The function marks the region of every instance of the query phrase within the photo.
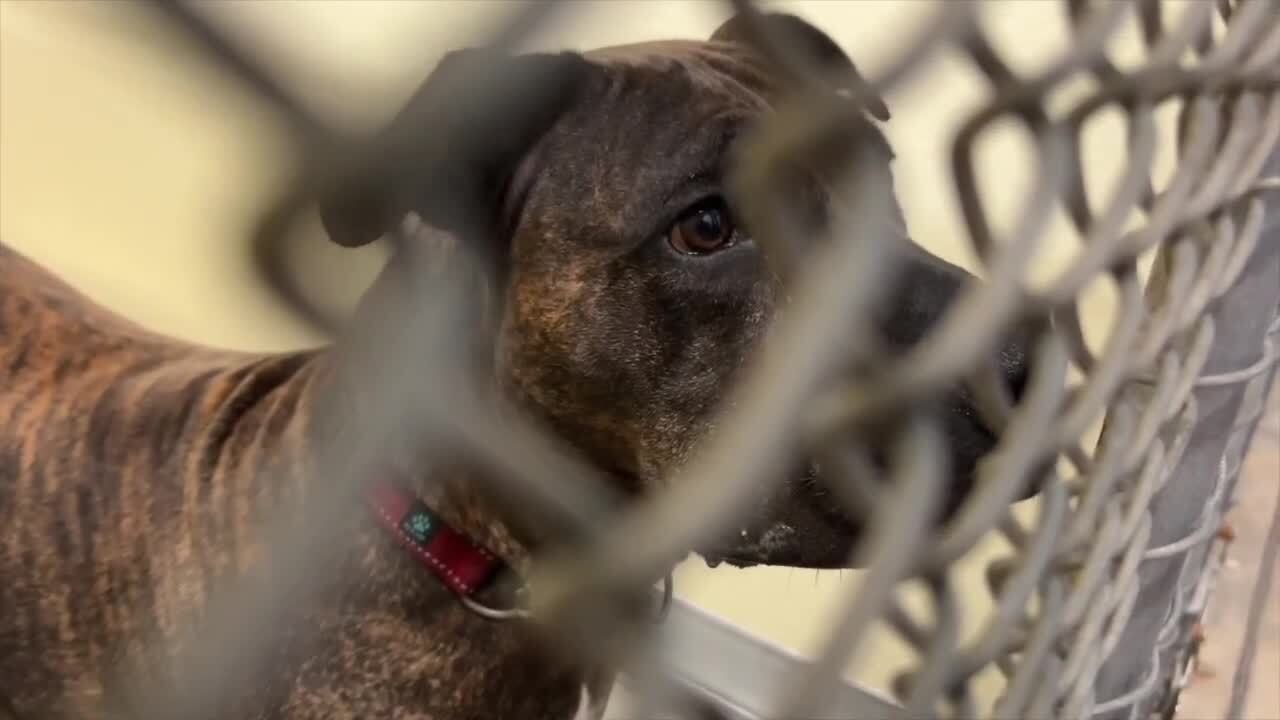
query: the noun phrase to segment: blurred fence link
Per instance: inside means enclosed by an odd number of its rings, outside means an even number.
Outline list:
[[[364,336],[343,392],[360,398],[360,417],[333,435],[331,471],[332,511],[340,514],[359,458],[460,443],[498,468],[503,490],[578,530],[582,542],[541,560],[534,567],[535,615],[570,648],[626,665],[639,677],[661,677],[648,628],[619,632],[625,618],[608,604],[616,591],[647,585],[694,545],[732,525],[789,448],[895,420],[883,492],[844,493],[858,515],[878,519],[857,548],[868,576],[848,598],[815,661],[792,666],[765,715],[810,718],[838,690],[843,671],[875,623],[887,623],[919,657],[891,688],[901,717],[1142,718],[1171,711],[1195,651],[1196,630],[1221,554],[1221,519],[1276,365],[1280,302],[1275,195],[1280,115],[1280,2],[1193,2],[1171,22],[1163,0],[1109,2],[1063,1],[1074,39],[1058,58],[1031,76],[1016,73],[983,30],[977,3],[944,2],[868,85],[882,94],[928,68],[938,52],[959,53],[990,83],[989,99],[962,125],[952,148],[953,179],[983,283],[968,287],[941,323],[903,357],[876,353],[867,327],[891,253],[889,231],[866,232],[888,199],[855,165],[848,174],[848,210],[864,231],[844,232],[837,216],[826,248],[799,268],[798,293],[717,434],[666,493],[638,502],[605,524],[600,509],[612,505],[583,466],[537,430],[508,420],[488,398],[459,396],[458,364],[441,353],[467,332],[464,304],[446,283],[424,283],[388,305],[439,310],[359,330]],[[258,257],[271,262],[271,244],[317,194],[337,193],[366,178],[428,176],[452,147],[429,137],[396,137],[391,146],[369,147],[331,133],[239,49],[184,5],[157,4],[294,123],[305,160],[295,184],[263,221]],[[976,492],[925,544],[943,452],[925,402],[958,382],[966,383],[1001,441],[980,467]],[[801,92],[760,134],[737,185],[756,213],[777,213],[774,168],[841,125],[840,112]],[[1010,231],[999,233],[988,214],[974,149],[995,126],[1014,120],[1035,140],[1037,173]],[[985,569],[996,608],[975,640],[961,643],[956,562],[992,531],[1001,534],[1014,551]],[[1106,197],[1085,186],[1081,144],[1085,123],[1110,108],[1126,118],[1125,172]],[[988,363],[996,342],[1015,322],[1038,320],[1035,369],[1025,396],[1015,405]],[[1081,239],[1081,251],[1043,288],[1026,282],[1054,207],[1063,208]],[[534,112],[547,92],[476,68],[469,107]],[[1115,318],[1100,349],[1086,342],[1081,297],[1099,279],[1119,297]],[[1172,102],[1180,111],[1176,170],[1160,188],[1153,181],[1158,109]],[[295,602],[267,594],[235,596],[208,627],[240,627]],[[1136,14],[1146,46],[1143,62],[1123,70],[1108,58],[1107,42]],[[532,3],[486,41],[509,46],[552,16],[552,3]],[[1026,474],[1056,460],[1033,517],[1022,517],[1009,506]],[[896,589],[911,580],[927,589],[933,611],[927,623],[905,611]],[[1006,681],[992,708],[978,702],[973,679],[994,668]],[[1082,77],[1093,79],[1092,91],[1064,110],[1049,107],[1052,94]],[[826,370],[856,351],[862,373],[834,381]],[[809,72],[778,37],[768,45],[798,78]],[[197,694],[218,692],[217,668],[205,668]],[[1096,445],[1083,440],[1100,419],[1104,425]],[[290,528],[300,549],[318,541]],[[757,18],[752,2],[736,0],[736,10]],[[1146,278],[1139,260],[1155,253]],[[300,550],[299,583],[309,555]]]

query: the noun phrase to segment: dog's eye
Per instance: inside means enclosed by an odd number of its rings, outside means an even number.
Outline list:
[[[725,249],[733,245],[737,240],[737,232],[727,208],[722,200],[716,199],[697,204],[681,215],[671,227],[667,235],[668,242],[678,252],[691,255],[702,255]]]

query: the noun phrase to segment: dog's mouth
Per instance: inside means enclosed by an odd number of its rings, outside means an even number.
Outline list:
[[[849,483],[848,468],[820,468],[816,463],[801,463],[779,487],[764,488],[746,522],[700,552],[710,566],[726,563],[737,566],[770,565],[820,569],[855,568],[866,561],[856,554],[872,519],[880,520],[875,499],[851,506],[847,499],[867,496],[836,483]],[[913,246],[913,252],[876,319],[887,348],[905,352],[926,336],[972,275]],[[965,384],[960,382],[937,401],[935,420],[948,445],[940,460],[946,464],[932,520],[936,527],[954,517],[972,496],[980,462],[998,445],[998,435],[984,422]],[[1038,331],[1034,324],[1018,324],[1002,339],[996,365],[1014,404],[1020,400],[1030,377],[1029,351]],[[894,434],[892,419],[886,419],[885,427],[865,429],[854,440],[875,456],[861,471],[870,477],[857,479],[876,496],[892,491],[895,474],[886,459]],[[1046,459],[1047,466],[1032,470],[1018,499],[1027,499],[1039,489],[1041,480],[1051,474],[1052,463]]]
[[[760,498],[745,522],[698,553],[711,568],[724,563],[737,567],[764,565],[817,569],[846,569],[860,566],[861,560],[854,556],[875,507],[851,507],[845,500],[851,493],[837,491],[833,484],[850,480],[838,473],[826,473],[817,462],[802,462],[782,484]],[[950,446],[946,459],[948,475],[934,522],[942,522],[953,516],[972,492],[979,461],[995,447],[998,438],[977,419],[977,414],[959,391],[940,419]],[[887,482],[889,464],[883,443],[873,443],[869,465],[873,484]],[[1022,498],[1032,495],[1036,486],[1030,480]]]
[[[739,568],[766,565],[821,569],[851,568],[850,555],[862,533],[863,521],[844,509],[841,504],[823,484],[819,466],[809,463],[771,494],[761,499],[747,521],[726,534],[722,539],[699,553],[710,568],[724,563]]]

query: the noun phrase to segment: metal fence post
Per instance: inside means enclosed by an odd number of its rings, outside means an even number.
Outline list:
[[[1195,393],[1198,410],[1196,424],[1182,458],[1151,505],[1152,533],[1140,575],[1141,589],[1133,613],[1116,649],[1098,674],[1096,694],[1100,707],[1114,706],[1096,716],[1108,720],[1147,718],[1154,714],[1170,716],[1185,678],[1189,656],[1194,653],[1195,629],[1203,613],[1218,562],[1218,530],[1233,495],[1237,473],[1269,393],[1280,343],[1280,194],[1265,196],[1265,215],[1257,246],[1236,284],[1223,295],[1213,313],[1216,339]],[[1280,151],[1271,155],[1263,177],[1280,177]]]

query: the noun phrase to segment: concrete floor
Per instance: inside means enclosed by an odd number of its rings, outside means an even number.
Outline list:
[[[1220,576],[1204,620],[1205,642],[1201,645],[1199,666],[1182,694],[1177,717],[1181,720],[1216,720],[1224,718],[1229,702],[1235,667],[1246,633],[1244,625],[1256,578],[1259,574],[1266,537],[1280,491],[1280,383],[1275,383],[1266,414],[1256,432],[1238,484],[1238,503],[1226,518],[1237,535]],[[1261,626],[1257,630],[1259,645],[1244,715],[1226,720],[1280,720],[1280,574],[1276,574]]]

